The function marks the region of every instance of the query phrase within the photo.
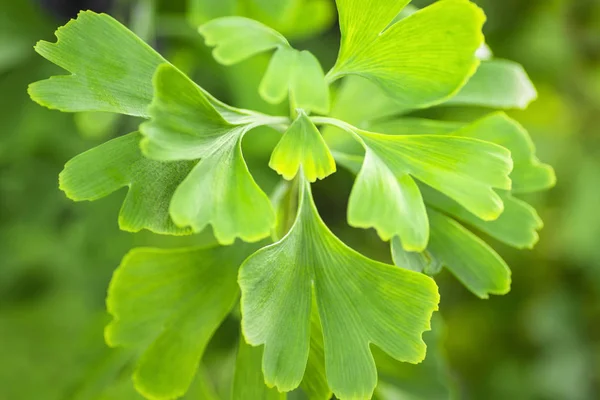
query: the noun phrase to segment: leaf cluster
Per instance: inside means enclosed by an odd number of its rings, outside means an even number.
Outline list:
[[[267,103],[289,103],[290,115],[274,116],[226,105],[206,91],[109,15],[84,12],[56,32],[57,43],[39,42],[35,51],[70,73],[30,84],[29,96],[44,106],[66,112],[109,112],[144,118],[136,131],[109,141],[70,160],[60,175],[60,188],[74,201],[97,200],[125,187],[129,188],[119,216],[120,229],[136,232],[143,229],[164,235],[189,235],[212,229],[219,246],[166,250],[143,248],[128,253],[112,279],[107,302],[113,320],[105,330],[108,345],[126,347],[139,355],[133,377],[137,390],[150,400],[182,397],[193,383],[205,347],[217,328],[240,300],[242,338],[237,359],[233,398],[246,398],[245,390],[259,398],[280,398],[298,386],[311,398],[370,399],[377,385],[376,348],[396,362],[421,363],[427,347],[422,337],[440,300],[433,276],[445,267],[476,295],[503,294],[510,290],[510,270],[504,261],[473,230],[520,249],[533,247],[543,224],[534,209],[515,195],[547,189],[555,183],[552,169],[538,160],[527,131],[501,111],[475,121],[453,122],[416,118],[412,111],[451,105],[508,109],[525,107],[537,94],[522,68],[512,62],[477,58],[484,41],[481,29],[485,19],[482,10],[467,0],[442,0],[419,11],[407,7],[409,0],[336,0],[342,39],[336,65],[326,74],[314,54],[295,49],[281,33],[263,23],[239,15],[240,2],[223,1],[224,14],[238,14],[209,20],[198,28],[219,64],[232,65],[267,51],[273,55],[258,90]],[[312,198],[311,183],[335,173],[338,164],[357,174],[348,205],[348,223],[354,227],[375,229],[383,241],[389,242],[395,266],[369,259],[342,243],[323,222]],[[271,199],[259,186],[247,166],[242,147],[245,134],[262,126],[283,132],[268,164],[285,182]],[[283,15],[299,15],[294,1],[277,2]]]

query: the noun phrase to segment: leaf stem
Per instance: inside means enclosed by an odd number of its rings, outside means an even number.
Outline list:
[[[329,125],[337,127],[350,134],[356,140],[366,149],[367,147],[363,139],[359,134],[360,129],[344,121],[335,118],[327,117],[310,117],[311,121],[316,124]]]

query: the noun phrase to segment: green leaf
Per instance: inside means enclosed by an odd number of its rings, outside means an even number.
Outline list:
[[[148,109],[150,120],[140,125],[140,130],[144,137],[141,146],[145,155],[153,159],[162,160],[176,160],[197,159],[209,155],[220,148],[233,137],[237,137],[241,134],[240,129],[245,125],[229,123],[209,101],[203,90],[194,83],[185,75],[169,64],[161,64],[157,69],[153,79],[154,85],[154,98]]]
[[[300,384],[309,358],[312,300],[316,301],[323,332],[326,373],[330,388],[339,398],[369,398],[376,385],[376,369],[369,347],[371,342],[398,360],[417,363],[425,357],[425,346],[421,338],[422,332],[428,329],[432,312],[436,310],[439,299],[435,282],[426,276],[370,260],[347,247],[329,231],[317,213],[308,183],[302,180],[301,196],[297,220],[288,235],[279,242],[260,250],[245,261],[239,272],[239,283],[242,290],[242,328],[247,341],[254,346],[264,345],[263,368],[267,385],[275,385],[282,391],[292,390]]]
[[[504,205],[504,211],[499,218],[493,221],[483,221],[468,211],[452,200],[438,192],[433,190],[422,190],[428,188],[421,188],[427,204],[436,208],[467,224],[472,226],[498,240],[511,246],[521,249],[532,249],[539,240],[538,231],[543,228],[543,223],[535,209],[525,202],[510,195],[510,193],[499,193]]]
[[[456,105],[479,106],[503,109],[524,109],[537,98],[537,92],[534,86],[523,67],[517,63],[505,60],[483,61],[475,74],[456,96],[447,101],[443,105]]]
[[[349,199],[348,212],[348,221],[351,226],[363,228],[374,227],[382,240],[387,241],[397,235],[401,237],[405,248],[409,251],[421,251],[426,248],[429,235],[429,226],[424,202],[416,183],[408,173],[397,175],[389,169],[385,162],[373,151],[367,149],[364,161],[353,188]]]
[[[275,222],[275,215],[268,198],[256,183],[249,171],[242,155],[241,142],[245,133],[262,122],[230,123],[213,107],[202,90],[178,70],[168,64],[163,64],[157,69],[154,81],[156,91],[153,102],[149,109],[151,119],[139,127],[145,136],[142,148],[148,157],[164,160],[202,159],[184,180],[174,193],[169,212],[177,225],[184,227],[190,226],[194,232],[201,232],[208,224],[212,225],[215,236],[220,244],[231,244],[237,236],[247,241],[256,241],[268,236]]]
[[[350,74],[356,74],[372,80],[384,89],[403,107],[422,107],[440,103],[456,93],[475,72],[479,62],[474,54],[484,41],[481,29],[486,17],[479,8],[467,0],[446,0],[437,2],[389,26],[392,20],[408,2],[407,0],[371,0],[367,1],[337,0],[342,38],[340,52],[336,64],[328,76],[333,79]]]
[[[281,400],[286,398],[286,395],[266,386],[261,368],[262,353],[262,349],[257,347],[253,347],[247,344],[241,336],[240,338],[236,361],[233,387],[232,400],[244,400],[248,399],[259,400]]]
[[[224,17],[215,19],[199,27],[199,32],[205,39],[207,46],[214,47],[213,56],[218,62],[224,65],[232,65],[258,54],[281,46],[289,47],[287,40],[280,34],[276,31],[257,21],[243,17],[232,16],[230,17]]]
[[[406,6],[410,3],[410,0],[365,0],[361,1],[353,0],[336,0],[338,11],[340,28],[342,36],[340,47],[339,59],[348,59],[355,55],[378,39],[381,33],[387,28],[390,23],[402,10]]]
[[[498,254],[482,240],[454,220],[429,208],[428,213],[431,224],[431,235],[428,249],[436,260],[446,267],[472,292],[480,298],[488,298],[490,294],[502,295],[510,292],[511,274],[510,269]]]
[[[152,77],[157,66],[166,61],[148,45],[110,16],[89,11],[81,11],[76,20],[71,21],[56,31],[58,41],[54,43],[40,41],[34,49],[45,58],[71,73],[71,75],[57,76],[30,85],[29,92],[31,98],[40,104],[49,108],[68,112],[89,111],[106,111],[143,117],[147,116],[146,109],[152,99]]]
[[[272,104],[278,104],[284,101],[288,96],[290,83],[296,70],[296,64],[298,56],[298,52],[292,48],[286,47],[280,47],[275,52],[271,60],[259,87],[259,93],[263,99]]]
[[[108,293],[107,307],[114,320],[106,327],[105,337],[110,347],[121,346],[138,351],[140,355],[134,375],[134,380],[137,390],[148,398],[155,400],[170,399],[183,396],[192,382],[205,348],[212,335],[236,302],[238,295],[236,280],[237,268],[249,253],[248,245],[239,245],[234,247],[222,247],[167,250],[144,248],[131,251],[114,274]]]
[[[241,17],[226,17],[213,20],[199,28],[199,32],[204,36],[208,46],[214,47],[213,56],[220,63],[226,65],[232,65],[263,52],[276,49],[268,68],[259,87],[259,92],[263,99],[274,104],[279,104],[289,96],[292,107],[325,114],[330,111],[329,89],[321,66],[317,59],[309,51],[298,51],[292,48],[284,37],[276,31],[259,22]]]
[[[175,190],[196,163],[192,161],[170,162],[166,163],[150,160],[142,156],[139,147],[141,135],[136,132],[112,140],[77,156],[68,162],[59,177],[60,187],[70,199],[77,201],[93,201],[106,196],[126,186],[129,190],[122,207],[119,217],[119,228],[128,231],[135,232],[145,229],[162,234],[187,234],[192,232],[188,229],[177,227],[170,219],[168,209],[171,198]]]
[[[298,53],[296,61],[295,72],[290,84],[290,90],[291,104],[299,108],[323,114],[328,114],[330,107],[330,101],[328,85],[325,80],[325,76],[319,62],[313,54],[307,51],[302,51]]]
[[[401,136],[384,135],[362,131],[357,131],[367,146],[378,155],[394,173],[397,177],[409,173],[416,178],[442,192],[482,219],[493,220],[499,217],[503,210],[502,200],[493,189],[510,190],[511,182],[508,176],[512,168],[512,162],[509,151],[497,145],[476,139],[433,135]]]
[[[323,179],[336,171],[336,167],[334,159],[320,133],[313,123],[301,109],[298,117],[292,124],[284,134],[271,155],[269,166],[276,171],[286,179],[291,180],[296,176],[301,167],[306,177],[310,182],[314,182],[318,179]]]
[[[510,176],[513,183],[512,189],[513,193],[528,193],[547,189],[555,185],[556,181],[555,173],[551,166],[541,163],[535,154],[535,147],[527,131],[518,123],[502,112],[498,112],[490,115],[454,133],[457,136],[468,137],[496,143],[510,150],[514,164],[514,168]]]
[[[473,138],[498,144],[511,151],[514,167],[510,175],[512,182],[512,192],[517,193],[523,193],[539,191],[553,187],[556,181],[555,173],[551,166],[541,163],[536,155],[535,147],[527,131],[517,122],[502,112],[497,112],[488,115],[470,124],[458,122],[439,121],[417,118],[402,118],[386,120],[369,125],[370,129],[387,134],[400,135],[449,135]]]
[[[212,225],[215,237],[222,244],[232,244],[237,236],[247,242],[254,242],[269,236],[275,224],[275,214],[268,197],[255,182],[242,156],[241,137],[222,144],[223,147],[201,160],[198,164],[176,190],[171,203],[170,212],[175,223],[180,226],[191,226],[195,232],[201,232],[208,224]]]
[[[265,100],[273,104],[279,104],[290,95],[291,99],[291,104],[295,107],[310,111],[314,111],[325,114],[329,111],[330,104],[329,91],[322,69],[317,59],[308,51],[300,52],[290,48],[280,47],[274,54],[259,87],[259,93]]]
[[[149,117],[147,109],[153,98],[153,76],[158,66],[168,62],[159,54],[128,29],[110,16],[82,10],[76,20],[71,21],[56,31],[57,43],[41,41],[36,45],[36,51],[52,62],[72,73],[71,75],[57,76],[31,84],[27,90],[33,100],[46,107],[66,112],[94,111],[119,113],[142,117]],[[251,113],[228,106],[213,97],[201,88],[196,86],[222,115],[238,119],[241,113],[247,115]]]

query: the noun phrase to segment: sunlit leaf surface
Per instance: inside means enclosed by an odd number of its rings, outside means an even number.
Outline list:
[[[404,108],[431,105],[441,102],[455,93],[466,83],[479,64],[475,54],[483,42],[481,29],[486,17],[479,8],[467,0],[450,0],[440,1],[388,26],[408,1],[404,0],[385,1],[381,0],[360,1],[354,0],[337,0],[342,40],[337,62],[329,75],[333,79],[352,73],[368,78],[382,87]]]
[[[138,133],[133,133],[112,140],[79,155],[68,162],[59,177],[60,187],[70,199],[77,201],[93,201],[104,197],[124,187],[129,188],[119,216],[119,224],[122,229],[135,232],[146,229],[163,234],[182,234],[191,233],[190,229],[177,227],[171,220],[168,210],[171,199],[175,190],[191,170],[195,163],[191,161],[161,162],[148,159],[143,156],[139,148],[139,143],[142,136]]]
[[[293,389],[300,384],[309,358],[311,307],[314,295],[323,329],[326,374],[329,385],[337,396],[343,398],[368,398],[372,393],[376,383],[376,369],[369,347],[373,343],[398,360],[416,363],[424,358],[425,346],[421,338],[421,333],[429,328],[429,320],[439,300],[435,283],[424,275],[367,259],[346,246],[330,232],[317,214],[308,183],[302,180],[301,198],[297,219],[289,234],[279,242],[258,251],[245,262],[240,271],[239,281],[242,292],[242,328],[247,341],[254,346],[264,345],[263,367],[266,383],[285,391]]]
[[[238,296],[236,280],[237,269],[249,252],[246,244],[231,247],[196,248],[171,250],[149,249],[135,249],[127,255],[115,273],[109,289],[107,307],[114,320],[106,328],[105,336],[109,346],[121,346],[138,351],[140,355],[134,375],[134,382],[139,392],[152,399],[172,399],[185,394],[195,375],[201,357],[210,338],[234,305]]]
[[[297,174],[301,167],[306,177],[311,183],[319,179],[323,179],[336,171],[335,161],[320,133],[304,112],[300,111],[299,116],[284,134],[272,154],[269,165],[286,179],[291,181]]]

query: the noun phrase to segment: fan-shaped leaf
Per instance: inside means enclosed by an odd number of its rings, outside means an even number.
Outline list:
[[[386,1],[380,0],[361,1],[351,0],[337,0],[342,40],[338,61],[328,76],[333,79],[350,74],[356,74],[370,79],[381,86],[404,108],[425,106],[439,103],[456,93],[466,82],[480,64],[475,54],[483,42],[481,29],[486,17],[479,8],[467,0],[446,0],[437,2],[389,26],[393,19],[409,1],[403,0]]]
[[[171,203],[170,212],[175,223],[180,226],[191,226],[195,232],[201,232],[208,224],[212,225],[215,237],[222,244],[231,244],[237,236],[248,242],[254,242],[269,236],[275,223],[275,214],[268,197],[255,182],[248,169],[242,155],[241,137],[231,138],[229,142],[223,143],[221,148],[203,159],[198,164],[176,190]]]
[[[78,17],[56,31],[58,41],[54,43],[39,41],[34,50],[50,61],[70,72],[71,75],[57,76],[30,85],[29,90],[32,99],[47,107],[69,112],[86,111],[105,111],[145,117],[147,107],[152,99],[152,77],[157,66],[166,61],[149,46],[121,24],[110,16],[89,11],[81,11]]]
[[[149,111],[151,120],[141,125],[141,130],[145,136],[143,150],[149,157],[170,160],[202,159],[175,191],[170,208],[170,214],[177,225],[185,227],[190,226],[197,233],[210,224],[218,241],[223,244],[231,244],[237,236],[248,241],[256,241],[268,236],[275,222],[274,212],[266,195],[255,182],[247,167],[242,154],[241,141],[245,133],[262,122],[241,122],[242,118],[236,124],[226,121],[207,99],[203,91],[184,75],[169,64],[163,64],[157,70],[154,81],[156,93]]]
[[[300,51],[297,56],[294,74],[289,86],[290,89],[291,103],[296,107],[315,112],[325,114],[329,112],[330,106],[329,88],[325,80],[325,76],[318,60],[313,54],[307,51]]]
[[[537,91],[522,66],[514,62],[505,60],[492,60],[482,62],[477,71],[457,95],[448,100],[444,105],[458,105],[479,106],[503,109],[509,109],[513,108],[524,109],[537,98]]]
[[[444,193],[484,220],[495,220],[503,211],[502,201],[493,188],[510,190],[511,182],[508,176],[512,168],[512,163],[509,151],[498,145],[474,139],[433,135],[403,136],[391,136],[359,131],[360,136],[365,142],[366,146],[376,153],[398,177],[408,173],[418,179]]]
[[[507,193],[501,192],[499,194],[504,204],[504,211],[499,218],[493,221],[483,221],[468,211],[452,200],[438,192],[424,187],[421,187],[426,203],[440,210],[465,223],[474,227],[496,239],[516,248],[533,248],[539,239],[538,231],[543,228],[543,223],[535,209],[525,202],[514,197]]]
[[[454,220],[429,208],[428,213],[431,224],[431,235],[428,249],[436,260],[449,269],[471,292],[482,298],[488,298],[490,294],[504,295],[510,290],[511,274],[510,269],[498,254],[482,240]]]
[[[274,150],[272,154],[269,166],[276,171],[286,179],[290,180],[294,178],[302,166],[306,178],[312,183],[318,179],[323,179],[336,171],[335,161],[320,133],[313,123],[301,109],[298,117],[284,134]]]
[[[232,16],[215,19],[203,25],[199,28],[199,32],[205,39],[207,46],[214,47],[213,56],[219,63],[226,65],[233,65],[257,54],[283,46],[289,46],[287,40],[280,34],[276,31],[257,21],[243,17]]]
[[[418,187],[409,174],[395,175],[381,159],[372,151],[368,149],[361,169],[358,175],[349,199],[348,212],[348,220],[349,224],[356,227],[367,228],[374,227],[383,241],[387,241],[397,235],[401,238],[406,249],[410,251],[421,251],[426,248],[429,235],[429,226],[424,202]]]
[[[240,270],[239,281],[242,292],[242,324],[244,335],[249,343],[256,346],[264,344],[263,369],[267,384],[275,385],[281,390],[291,390],[300,384],[309,358],[311,305],[314,296],[323,330],[326,372],[329,385],[337,396],[343,398],[368,398],[372,393],[376,383],[376,369],[368,344],[373,343],[398,360],[419,363],[424,357],[425,347],[420,334],[429,328],[430,315],[437,307],[439,296],[434,282],[426,276],[370,260],[348,248],[329,231],[317,214],[308,183],[303,180],[298,217],[292,229],[284,239],[257,252],[246,261]]]
[[[267,101],[274,104],[280,103],[287,98],[289,93],[291,106],[321,113],[327,113],[330,107],[329,91],[323,71],[317,59],[309,51],[298,51],[292,48],[282,35],[259,22],[242,17],[225,17],[213,20],[200,27],[199,31],[205,38],[207,46],[214,46],[213,55],[216,60],[225,65],[235,64],[257,54],[274,49],[276,50],[259,88],[260,95]]]
[[[136,249],[129,253],[116,271],[110,286],[107,301],[108,310],[114,319],[107,327],[105,335],[109,345],[127,347],[141,353],[134,376],[134,381],[138,390],[147,397],[153,399],[173,399],[185,394],[194,377],[204,350],[212,335],[236,302],[238,291],[236,280],[237,268],[251,250],[246,244],[232,247],[198,248],[170,250],[150,249]]]
[[[129,190],[120,212],[119,225],[121,229],[135,232],[145,229],[162,234],[186,234],[191,233],[190,229],[177,227],[171,220],[168,210],[172,195],[177,187],[194,166],[195,161],[160,162],[144,158],[139,148],[141,135],[136,132],[110,141],[77,156],[67,163],[59,178],[61,188],[70,199],[77,201],[92,201],[106,196],[128,185]]]
[[[488,115],[470,124],[459,122],[438,121],[418,118],[400,118],[381,121],[369,125],[371,129],[387,134],[400,135],[449,135],[473,138],[495,143],[504,147],[510,151],[514,166],[510,176],[512,183],[512,192],[518,193],[534,192],[552,187],[556,180],[554,171],[549,165],[541,163],[536,154],[535,147],[527,131],[517,122],[502,112],[497,112]]]
[[[551,166],[541,163],[535,154],[535,147],[528,133],[522,126],[502,112],[492,114],[473,123],[454,133],[455,136],[469,137],[483,140],[498,144],[510,150],[514,164],[514,168],[510,176],[513,182],[512,191],[518,193],[534,192],[552,187],[556,181],[555,173]]]

